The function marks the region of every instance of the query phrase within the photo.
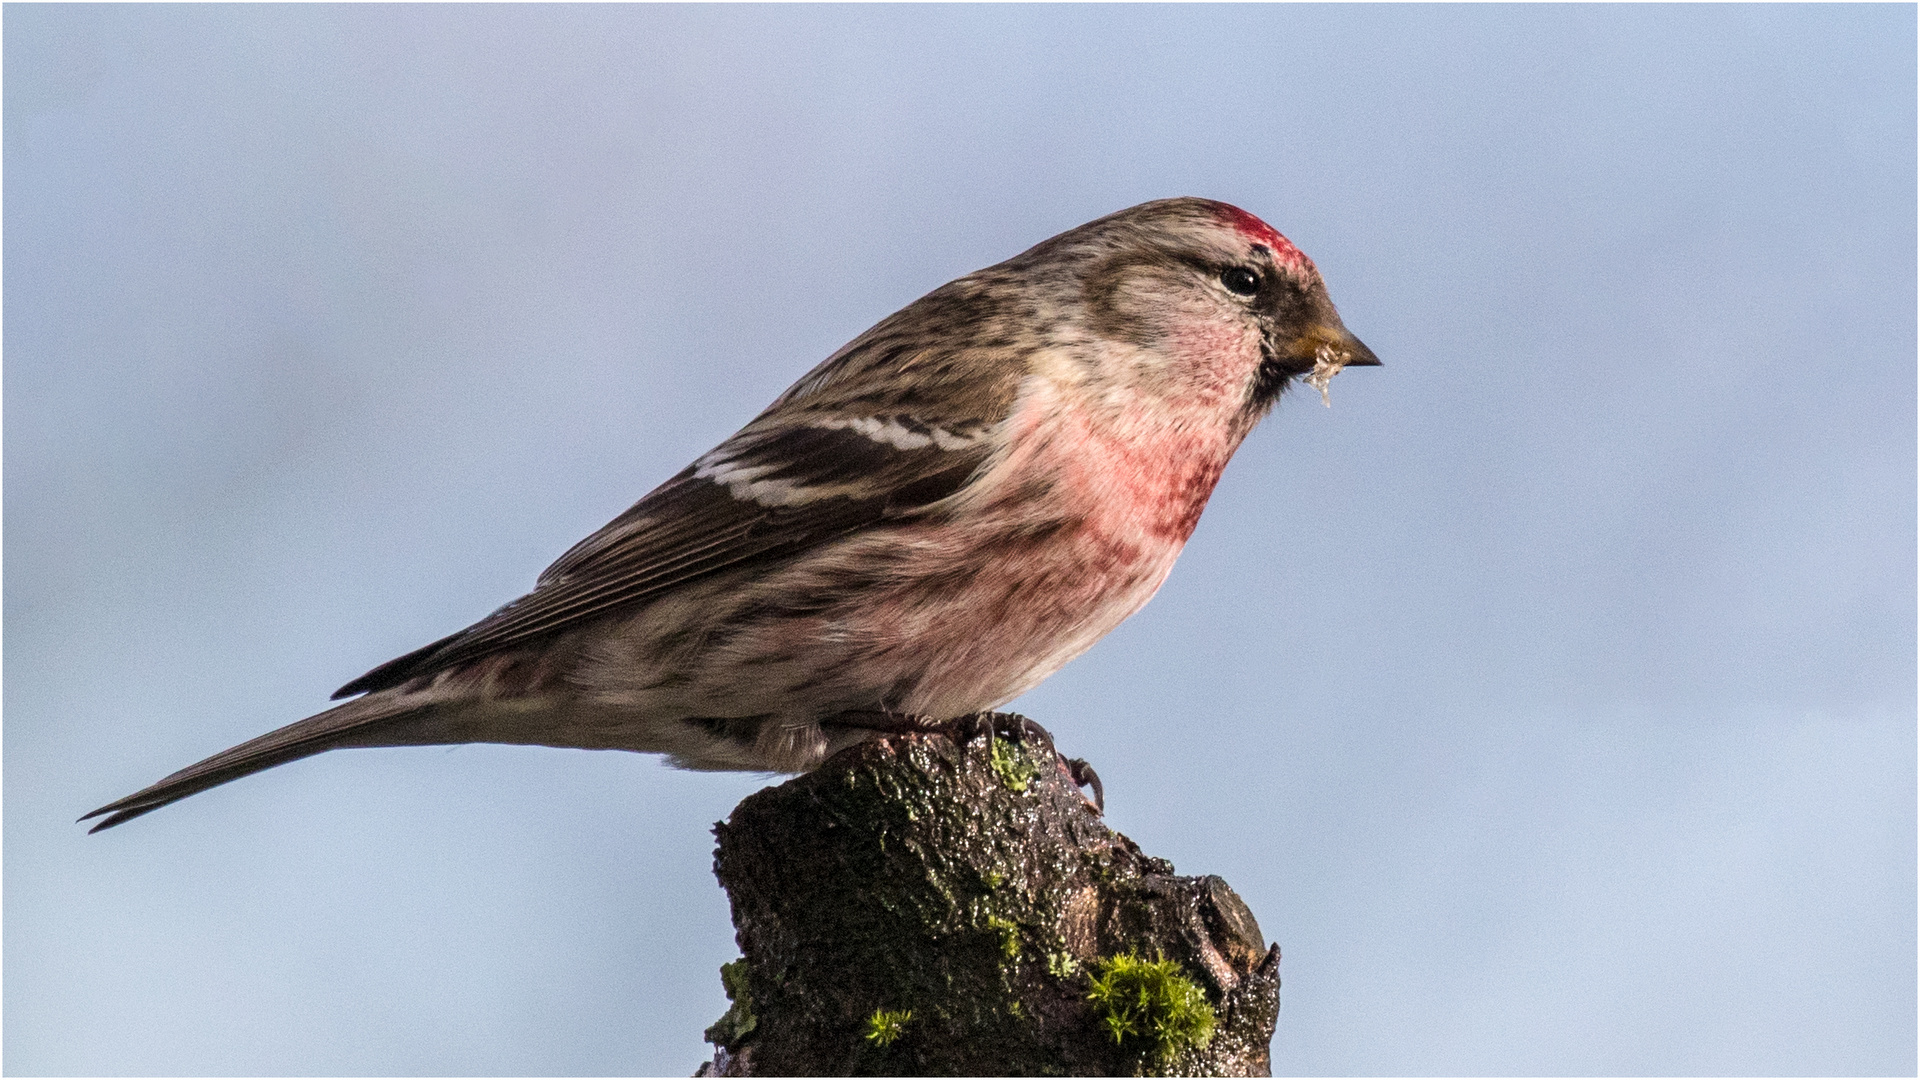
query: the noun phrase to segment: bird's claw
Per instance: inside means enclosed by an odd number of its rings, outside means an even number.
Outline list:
[[[1082,788],[1091,788],[1093,792],[1092,803],[1099,814],[1104,815],[1104,791],[1102,783],[1097,773],[1085,759],[1077,758],[1061,758],[1062,762],[1076,786]]]
[[[1053,754],[1060,768],[1078,789],[1092,789],[1093,797],[1089,801],[1098,814],[1104,815],[1104,788],[1098,774],[1086,760],[1078,758],[1067,758],[1059,752],[1050,732],[1037,722],[1023,715],[986,712],[972,713],[937,722],[928,716],[888,713],[850,714],[842,720],[870,730],[891,733],[943,734],[957,746],[964,747],[976,739],[984,739],[989,756],[993,753],[995,740],[1003,735],[1021,743],[1038,743]]]
[[[984,735],[991,754],[994,738],[1002,733],[1020,742],[1034,742],[1044,746],[1053,754],[1060,767],[1078,789],[1092,788],[1093,798],[1089,801],[1098,814],[1104,815],[1104,788],[1097,773],[1085,759],[1067,758],[1059,752],[1050,732],[1031,718],[1018,714],[977,713],[955,719],[957,741],[963,744],[977,735]]]

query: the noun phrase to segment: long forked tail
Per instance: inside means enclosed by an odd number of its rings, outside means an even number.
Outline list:
[[[375,694],[349,702],[284,727],[224,751],[177,772],[140,791],[83,815],[80,822],[110,814],[88,832],[110,828],[202,791],[272,767],[332,749],[350,746],[390,745],[412,741],[391,729],[418,719],[435,705],[399,695]]]

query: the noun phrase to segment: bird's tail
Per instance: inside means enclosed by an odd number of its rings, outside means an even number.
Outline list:
[[[89,832],[107,829],[194,794],[265,769],[336,748],[355,746],[399,745],[440,740],[419,737],[418,730],[442,704],[413,695],[375,693],[341,705],[240,744],[175,773],[142,790],[86,814],[79,821],[109,815]]]

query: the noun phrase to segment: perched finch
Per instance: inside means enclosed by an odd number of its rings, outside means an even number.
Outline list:
[[[103,829],[255,771],[336,748],[491,742],[662,753],[683,769],[801,772],[875,731],[959,718],[996,707],[1029,690],[1136,612],[1163,583],[1235,449],[1296,377],[1321,389],[1339,368],[1380,362],[1342,325],[1313,262],[1262,220],[1225,203],[1182,197],[1145,203],[1060,234],[1009,260],[941,286],[853,340],[797,382],[757,418],[554,562],[531,592],[463,630],[371,670],[333,695],[355,699],[227,750],[88,814]]]

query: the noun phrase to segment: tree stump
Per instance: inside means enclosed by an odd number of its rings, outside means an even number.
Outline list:
[[[1268,947],[1247,907],[1220,877],[1184,877],[1104,825],[1051,746],[1022,718],[990,713],[969,737],[914,733],[884,736],[847,749],[813,772],[748,797],[717,827],[716,875],[729,895],[743,958],[722,968],[732,1007],[705,1035],[718,1049],[698,1075],[1266,1075],[1278,1007],[1278,946]]]

